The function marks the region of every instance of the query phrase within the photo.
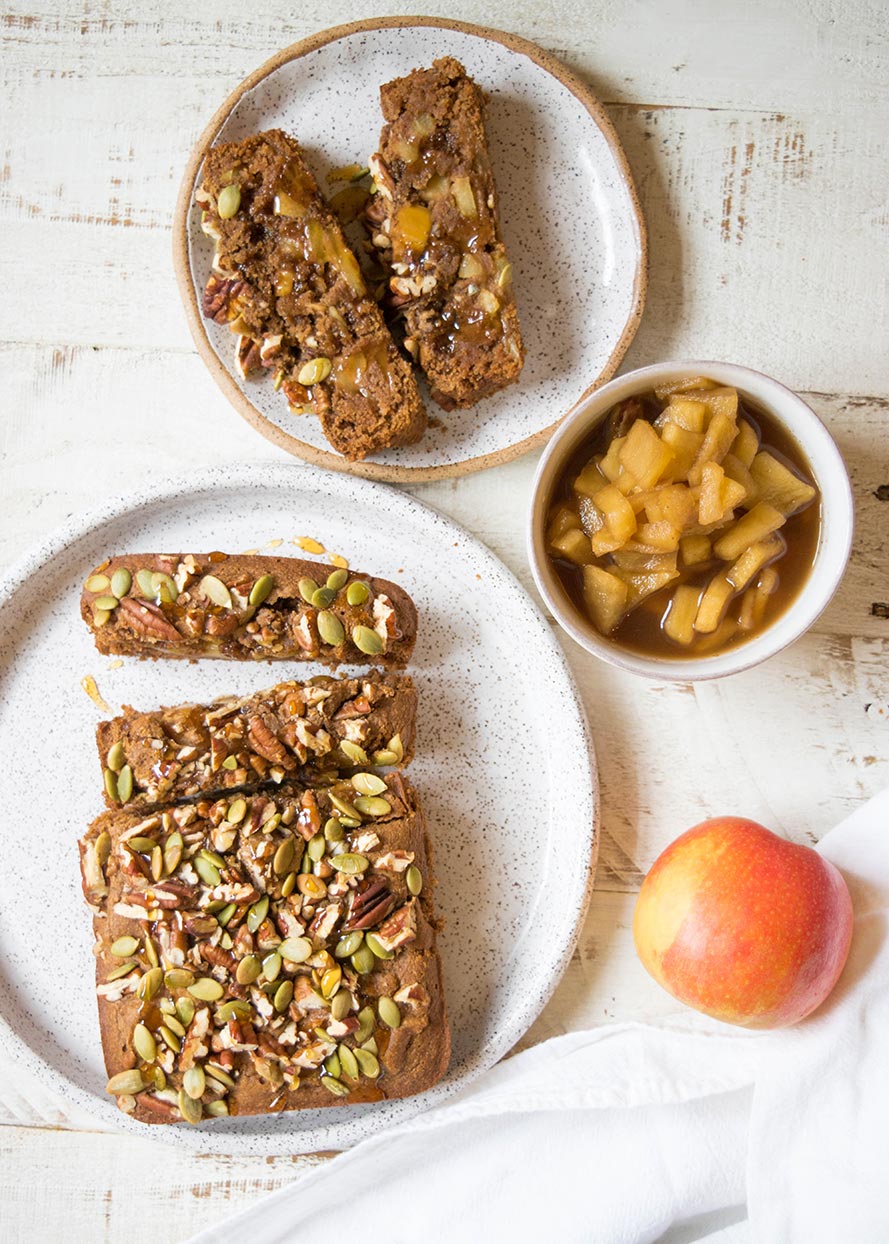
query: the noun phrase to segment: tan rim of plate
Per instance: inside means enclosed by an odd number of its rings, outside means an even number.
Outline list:
[[[280,51],[245,79],[220,106],[198,140],[187,163],[176,204],[173,226],[173,261],[180,292],[193,340],[213,379],[240,415],[273,444],[308,462],[327,469],[385,482],[414,483],[465,475],[507,462],[544,444],[575,405],[613,376],[636,332],[643,310],[647,286],[647,231],[631,172],[616,132],[600,101],[589,88],[558,60],[530,41],[496,29],[446,19],[420,16],[367,19],[337,26],[314,34]],[[243,95],[282,65],[357,32],[416,26],[444,28],[494,41],[519,54],[523,54],[562,83],[577,98],[599,126],[622,173],[639,228],[640,254],[635,278],[633,308],[622,333],[604,368],[564,414],[548,427],[512,445],[461,462],[434,467],[415,468],[363,461],[352,462],[333,452],[317,448],[280,429],[259,412],[245,396],[210,345],[188,263],[188,219],[197,172],[226,120]]]

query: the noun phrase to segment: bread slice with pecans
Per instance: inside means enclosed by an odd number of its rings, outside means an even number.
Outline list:
[[[233,142],[221,143],[208,150],[196,199],[203,211],[203,229],[217,241],[213,269],[203,295],[204,315],[237,333],[236,365],[243,377],[268,368],[295,413],[315,413],[329,442],[352,461],[384,449],[416,443],[425,431],[426,416],[409,363],[399,354],[333,211],[324,200],[295,140],[278,129]]]
[[[410,659],[417,632],[417,610],[404,589],[386,580],[303,559],[212,553],[208,554],[125,554],[105,560],[86,580],[81,599],[81,613],[101,654],[147,657],[314,661],[333,667],[345,662],[402,669]]]
[[[125,812],[104,813],[80,842],[84,894],[94,913],[98,1004],[109,1091],[124,1112],[144,1122],[165,1123],[391,1099],[419,1093],[437,1083],[447,1068],[450,1046],[431,898],[433,882],[424,818],[416,792],[402,776],[362,772],[326,787],[308,788],[287,784],[275,791],[180,806],[145,817]]]
[[[365,214],[381,260],[390,273],[388,305],[405,316],[405,344],[427,376],[435,400],[446,409],[466,407],[514,382],[521,372],[524,354],[511,279],[511,268],[500,232],[496,195],[485,130],[482,93],[457,60],[447,57],[381,87],[381,102],[385,120],[378,153],[369,160],[376,192]]]
[[[409,763],[413,753],[417,697],[411,678],[405,674],[383,674],[373,670],[364,677],[342,679],[323,675],[303,683],[288,681],[245,698],[223,697],[209,705],[187,704],[142,713],[126,706],[122,715],[99,724],[96,735],[108,807],[140,811],[197,798],[217,798],[223,793],[326,773],[347,772],[366,765],[398,766]]]

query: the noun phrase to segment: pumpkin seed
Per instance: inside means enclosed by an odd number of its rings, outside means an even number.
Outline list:
[[[273,867],[275,874],[279,876],[287,874],[290,870],[294,858],[295,850],[295,844],[293,838],[289,836],[283,840],[275,853],[273,860]]]
[[[320,587],[313,595],[311,604],[316,608],[320,610],[327,610],[335,598],[336,593],[326,587]]]
[[[364,625],[355,625],[351,633],[353,642],[360,651],[370,656],[379,655],[383,650],[383,641],[376,631]]]
[[[200,1065],[196,1065],[186,1070],[183,1076],[183,1087],[187,1095],[194,1100],[199,1100],[202,1096],[206,1088],[206,1078],[204,1070]]]
[[[264,895],[248,909],[247,916],[247,927],[250,932],[256,932],[265,919],[268,912],[269,904],[269,895]]]
[[[289,962],[298,964],[306,961],[313,953],[313,944],[308,938],[300,936],[292,936],[281,942],[277,948],[277,955]]]
[[[282,898],[286,898],[291,895],[296,885],[298,873],[292,872],[285,878],[281,888],[281,894]]]
[[[226,1023],[232,1019],[243,1021],[250,1021],[253,1016],[253,1009],[250,1003],[241,999],[233,999],[222,1004],[216,1011],[216,1018]]]
[[[228,809],[226,816],[226,820],[233,825],[239,824],[246,814],[247,808],[246,800],[239,798],[232,802]]]
[[[159,1000],[158,1005],[160,1011],[166,1015],[175,1015],[175,1002],[170,998],[163,998]]]
[[[274,578],[267,574],[262,576],[256,581],[251,590],[248,598],[248,602],[250,606],[255,608],[261,605],[267,599],[274,587]]]
[[[183,851],[183,842],[182,835],[176,830],[167,840],[164,847],[163,856],[164,870],[168,875],[174,873],[181,862]]]
[[[369,762],[367,754],[361,746],[353,741],[347,739],[341,741],[339,745],[341,752],[354,764],[367,765]]]
[[[354,1080],[358,1080],[359,1076],[359,1066],[354,1053],[349,1047],[341,1044],[338,1050],[342,1073],[349,1079]]]
[[[328,1074],[336,1078],[340,1076],[342,1071],[340,1058],[337,1050],[334,1050],[324,1061],[323,1065]]]
[[[156,948],[151,937],[146,934],[145,943],[145,955],[151,967],[159,967],[159,960]]]
[[[217,921],[223,928],[227,926],[228,922],[230,921],[236,910],[236,904],[230,902],[217,913]]]
[[[351,1009],[351,997],[347,989],[340,988],[331,1000],[331,1014],[333,1019],[338,1021],[344,1019]]]
[[[99,865],[103,867],[107,862],[110,855],[111,847],[111,841],[110,834],[106,831],[102,831],[98,836],[95,843],[95,852]]]
[[[319,835],[310,840],[306,849],[311,859],[315,862],[321,861],[325,853],[326,845],[324,837]]]
[[[364,939],[364,934],[359,931],[353,931],[346,934],[340,938],[334,950],[334,956],[340,959],[349,957],[356,952],[361,945]]]
[[[104,626],[110,618],[111,612],[104,609],[94,609],[93,621],[95,626],[100,627]]]
[[[145,569],[136,572],[136,583],[142,595],[146,598],[153,598],[155,594],[152,581],[152,571]]]
[[[123,742],[119,739],[110,749],[107,755],[106,761],[107,767],[117,773],[119,773],[125,762],[125,755]]]
[[[225,859],[218,853],[206,848],[202,848],[199,854],[218,868],[223,868],[225,865]]]
[[[345,630],[341,621],[325,607],[316,618],[319,635],[323,642],[334,647],[341,645],[345,639]]]
[[[118,1073],[110,1078],[106,1085],[106,1092],[113,1095],[127,1094],[132,1095],[143,1091],[146,1085],[141,1072],[136,1068]]]
[[[292,1001],[294,990],[293,982],[289,979],[285,979],[278,988],[274,995],[273,1002],[274,1007],[277,1012],[281,1013],[285,1011]]]
[[[361,580],[355,580],[348,586],[347,593],[347,600],[349,605],[356,607],[363,605],[371,595],[370,587],[367,583]]]
[[[227,1103],[223,1097],[207,1104],[206,1109],[207,1114],[212,1117],[221,1117],[228,1116],[229,1112],[229,1108]]]
[[[158,967],[149,969],[142,977],[136,991],[139,998],[144,1001],[150,1001],[156,994],[163,982],[163,973],[162,968]]]
[[[163,1070],[160,1066],[155,1066],[153,1069],[153,1074],[156,1088],[162,1091],[166,1088],[166,1076]]]
[[[412,895],[417,896],[421,893],[423,886],[423,878],[419,869],[414,865],[410,865],[407,870],[405,876],[406,885],[408,890]]]
[[[234,944],[231,935],[227,932],[224,931],[220,937],[219,944],[224,950],[230,950]]]
[[[401,1015],[397,1004],[390,998],[384,995],[377,1000],[377,1010],[380,1020],[391,1029],[397,1029],[401,1023]]]
[[[329,842],[339,842],[343,840],[345,835],[341,822],[338,818],[332,817],[327,820],[324,827],[324,837]]]
[[[130,764],[125,764],[118,774],[117,781],[117,790],[118,798],[121,803],[125,803],[129,801],[133,792],[133,773]]]
[[[355,875],[366,871],[369,866],[368,858],[359,854],[347,852],[343,853],[334,857],[333,862],[336,869],[348,875]]]
[[[391,960],[394,956],[394,952],[387,948],[376,934],[369,932],[365,935],[366,945],[370,948],[376,958],[383,960]]]
[[[330,1075],[321,1076],[321,1082],[327,1090],[336,1096],[344,1097],[350,1094],[350,1089],[339,1080]]]
[[[102,593],[107,592],[110,587],[110,581],[107,575],[101,574],[97,574],[89,577],[85,583],[85,589],[90,592],[95,593]]]
[[[324,972],[321,978],[321,992],[323,997],[327,1000],[334,996],[340,985],[342,978],[342,969],[338,964]]]
[[[218,886],[221,882],[221,876],[219,870],[212,862],[201,855],[193,858],[192,862],[196,872],[204,884],[212,888]]]
[[[168,989],[183,989],[188,987],[194,983],[195,978],[192,972],[183,968],[174,968],[166,971],[164,977],[164,982]]]
[[[270,952],[262,961],[262,972],[267,982],[274,982],[281,972],[283,964],[283,956],[278,952]]]
[[[377,796],[360,796],[355,799],[355,807],[363,814],[375,817],[387,815],[391,810],[391,804],[384,798]]]
[[[352,1052],[358,1067],[363,1075],[371,1079],[376,1079],[380,1073],[380,1066],[378,1060],[373,1053],[368,1050],[359,1048]]]
[[[140,943],[138,939],[132,936],[126,935],[118,938],[110,945],[110,953],[117,958],[128,958],[136,953],[139,948]]]
[[[373,761],[376,765],[389,766],[396,764],[397,760],[395,753],[385,749],[375,752],[374,754]]]
[[[107,795],[110,800],[114,802],[119,802],[117,780],[117,776],[110,768],[106,768],[103,773],[104,787]]]
[[[332,792],[329,793],[330,802],[343,816],[355,819],[360,823],[360,814],[355,806]]]
[[[193,1020],[196,1009],[194,1001],[189,997],[183,995],[177,1000],[175,1005],[176,1013],[180,1021],[188,1028]]]
[[[396,734],[389,741],[387,745],[388,750],[392,751],[396,756],[400,763],[404,757],[404,749],[400,734]]]
[[[209,1062],[205,1067],[205,1074],[218,1082],[229,1088],[235,1087],[235,1080],[223,1069],[217,1065]]]
[[[329,575],[326,581],[326,587],[337,593],[348,582],[348,570],[343,568],[338,568]]]
[[[362,945],[351,957],[350,961],[355,971],[362,975],[366,975],[374,969],[376,962],[375,957],[372,952],[366,945]]]
[[[376,1024],[376,1016],[371,1006],[365,1006],[358,1012],[359,1028],[356,1034],[356,1040],[359,1044],[363,1044],[374,1031]]]
[[[307,604],[311,604],[313,595],[318,589],[319,585],[312,579],[308,577],[303,577],[298,582],[298,590],[301,597]]]
[[[198,588],[201,593],[214,604],[221,608],[230,609],[232,605],[231,593],[226,585],[214,575],[207,574],[201,579]]]
[[[164,874],[164,853],[159,845],[154,848],[151,855],[150,866],[151,875],[154,881],[159,882],[162,878]]]
[[[258,978],[262,971],[262,964],[260,959],[257,955],[251,954],[240,960],[237,966],[236,973],[236,979],[239,984],[244,985],[248,985],[254,982]]]
[[[118,607],[119,601],[117,597],[109,594],[106,594],[96,598],[93,602],[94,609],[112,611]]]
[[[234,182],[220,189],[217,201],[217,213],[221,219],[232,219],[240,209],[241,199],[241,192],[238,184]]]
[[[317,357],[304,364],[298,374],[297,379],[299,384],[309,387],[326,379],[331,371],[331,360],[325,357]]]
[[[106,982],[111,982],[122,978],[130,973],[137,965],[135,960],[131,959],[126,962],[116,966],[106,975]]]
[[[166,1025],[162,1023],[158,1030],[159,1034],[169,1049],[176,1053],[180,1051],[181,1045],[180,1041],[176,1034]]]
[[[156,841],[152,838],[145,836],[136,836],[127,839],[125,844],[131,852],[142,854],[150,854],[157,845]]]
[[[222,985],[212,977],[201,977],[188,987],[188,991],[193,997],[203,1001],[214,1002],[223,997],[225,991]]]
[[[118,600],[127,595],[130,590],[132,583],[132,576],[130,571],[124,567],[120,567],[116,569],[111,578],[110,587],[111,592]]]
[[[178,1038],[185,1038],[186,1030],[175,1014],[175,1008],[171,1001],[166,1021],[166,1025]]]
[[[171,576],[162,572],[152,572],[151,577],[151,594],[157,604],[172,603],[178,598],[178,588]]]
[[[232,771],[236,769],[238,764],[236,756],[232,755],[228,755],[222,762],[222,768],[228,771]]]
[[[365,772],[361,772],[352,776],[351,781],[354,788],[361,794],[367,796],[376,796],[387,790],[386,783],[376,775]]]
[[[195,1125],[201,1121],[203,1110],[201,1103],[191,1098],[183,1087],[179,1092],[178,1097],[178,1108],[184,1120],[190,1124]],[[232,187],[226,187],[222,194]]]

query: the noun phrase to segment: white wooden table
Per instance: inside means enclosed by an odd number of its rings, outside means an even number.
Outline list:
[[[760,669],[709,686],[656,685],[613,671],[564,641],[595,732],[602,788],[603,836],[595,894],[577,952],[558,991],[522,1044],[583,1026],[664,1015],[675,1008],[636,963],[630,932],[634,894],[650,862],[674,835],[707,815],[728,811],[752,816],[800,841],[812,841],[889,781],[889,558],[885,536],[889,507],[889,394],[886,134],[889,129],[889,12],[879,0],[737,0],[538,5],[532,0],[461,0],[447,16],[507,28],[552,50],[588,80],[607,104],[634,171],[650,230],[651,268],[647,311],[624,368],[670,357],[729,359],[769,371],[805,395],[834,432],[852,473],[858,529],[851,566],[838,596],[810,634]],[[159,0],[16,0],[1,16],[3,150],[0,159],[0,347],[4,394],[0,441],[0,569],[66,517],[99,499],[205,464],[283,458],[226,406],[191,347],[171,272],[170,215],[185,156],[213,108],[244,75],[279,48],[317,29],[375,13],[416,12],[413,3],[368,7],[269,0],[262,9],[225,0],[187,6]],[[185,1155],[154,1141],[102,1134],[58,1111],[16,1067],[4,1063],[0,1091],[0,1236],[5,1241],[174,1241],[295,1177],[320,1158],[235,1159]],[[523,551],[523,521],[536,454],[486,474],[412,489],[478,534],[531,588]]]

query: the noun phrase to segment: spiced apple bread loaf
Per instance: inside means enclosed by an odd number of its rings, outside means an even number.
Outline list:
[[[381,87],[384,124],[378,153],[369,160],[376,192],[366,213],[380,258],[389,271],[388,305],[405,316],[405,344],[427,377],[434,399],[446,409],[469,406],[518,379],[524,355],[508,260],[499,227],[496,192],[486,139],[482,93],[459,62],[448,56]]]
[[[197,201],[203,211],[203,230],[217,241],[213,269],[203,294],[203,314],[237,333],[236,366],[243,378],[267,368],[295,413],[315,413],[332,447],[353,461],[387,448],[415,443],[423,434],[427,419],[409,363],[396,347],[333,211],[323,198],[295,140],[278,129],[233,142],[219,143],[207,152]]]
[[[144,1122],[165,1123],[397,1098],[421,1092],[444,1075],[450,1052],[431,897],[433,882],[423,815],[415,792],[402,775],[361,772],[331,785],[313,788],[287,784],[273,791],[193,803],[144,816],[120,811],[101,815],[81,842],[83,890],[94,914],[98,1006],[110,1091],[123,1111]]]
[[[147,657],[317,661],[332,667],[342,663],[377,664],[392,669],[406,666],[416,639],[417,613],[407,592],[389,581],[303,559],[212,553],[208,554],[128,554],[109,558],[87,578],[81,598],[81,613],[101,654]]]
[[[126,706],[122,715],[99,724],[96,736],[108,807],[138,812],[197,798],[216,798],[227,792],[326,773],[348,772],[366,765],[403,766],[413,755],[417,695],[409,675],[371,672],[362,677],[345,679],[321,676],[303,683],[290,681],[244,698],[223,697],[208,705],[186,704],[143,713]]]

